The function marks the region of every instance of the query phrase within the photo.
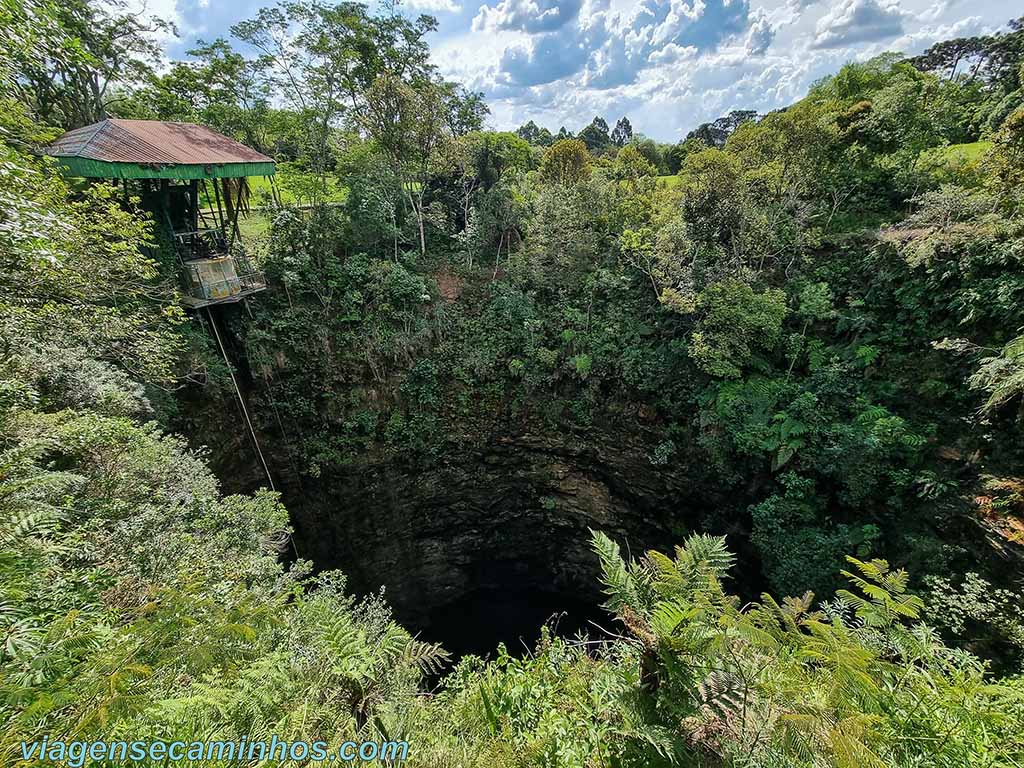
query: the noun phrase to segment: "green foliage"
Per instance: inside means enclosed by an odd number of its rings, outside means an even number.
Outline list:
[[[379,599],[358,603],[343,594],[344,580],[329,573],[310,583],[306,562],[284,570],[278,559],[289,541],[288,516],[275,494],[262,490],[248,496],[223,496],[204,459],[154,424],[138,420],[151,410],[143,387],[169,384],[180,345],[181,312],[172,308],[173,294],[157,282],[155,265],[139,253],[147,242],[148,224],[117,204],[109,187],[95,186],[71,203],[67,187],[48,168],[5,146],[2,193],[9,216],[2,322],[5,348],[0,418],[0,763],[22,766],[21,743],[60,733],[79,739],[122,738],[269,738],[270,732],[293,739],[342,740],[369,736],[365,712],[387,718],[387,703],[411,698],[423,673],[436,673],[446,654],[397,628]],[[418,287],[384,274],[385,300],[402,302]],[[302,245],[317,242],[313,235],[290,251],[292,269],[313,270]],[[429,385],[419,384],[420,399],[429,397]]]
[[[68,128],[82,127],[105,118],[116,101],[120,83],[137,83],[152,75],[160,51],[154,33],[168,32],[170,23],[155,17],[143,21],[143,16],[130,10],[122,3],[97,4],[82,0],[70,0],[62,3],[42,2],[7,3],[0,18],[6,50],[4,65],[5,91],[13,86],[13,94],[25,102],[38,120],[47,125]]]
[[[771,352],[780,335],[783,321],[787,311],[784,294],[779,289],[768,289],[758,295],[748,284],[733,280],[713,283],[697,296],[697,307],[701,315],[692,338],[690,353],[700,368],[713,376],[732,378],[740,376],[743,367],[749,364],[758,350]]]
[[[137,23],[114,9],[7,4],[0,12],[2,95],[0,338],[0,763],[18,765],[18,742],[45,734],[304,738],[340,740],[406,735],[422,765],[1009,766],[1022,762],[1019,585],[975,530],[977,474],[1024,461],[1013,406],[1021,400],[1022,261],[1019,30],[931,51],[912,65],[891,54],[846,66],[791,107],[762,117],[735,111],[669,150],[598,118],[575,139],[527,124],[516,135],[481,131],[481,98],[435,76],[424,39],[435,23],[353,5],[286,2],[235,28],[260,55],[251,57],[220,40],[198,47],[191,62],[150,69]],[[272,492],[224,496],[203,456],[147,418],[225,405],[215,383],[224,372],[206,364],[208,387],[173,402],[172,388],[204,362],[202,334],[186,319],[149,258],[151,227],[106,185],[74,189],[28,151],[51,135],[36,119],[71,126],[110,107],[102,87],[124,57],[119,114],[204,121],[280,158],[303,209],[273,208],[262,261],[272,286],[244,311],[226,313],[256,426],[288,460],[296,486],[330,494],[330,477],[383,464],[422,475],[513,430],[543,429],[555,440],[590,445],[603,474],[681,506],[663,512],[669,526],[728,533],[738,560],[717,535],[695,534],[673,552],[625,562],[609,537],[593,537],[617,633],[579,641],[544,635],[534,654],[462,660],[430,697],[418,695],[447,657],[398,626],[380,597],[352,600],[340,575],[279,562],[289,543],[288,515]],[[987,536],[1011,553],[1015,491],[988,504]],[[651,476],[626,478],[613,453],[637,451]],[[977,83],[957,75],[960,55],[980,57]],[[791,598],[743,602],[761,582]],[[539,496],[544,514],[563,515],[562,495]],[[848,554],[851,588],[833,592]],[[723,585],[738,562],[740,599]],[[678,184],[655,183],[665,163]],[[922,615],[960,648],[943,645]]]
[[[1000,408],[1024,395],[1024,336],[1019,336],[1007,343],[998,355],[983,358],[980,362],[980,368],[967,380],[971,387],[983,390],[989,395],[982,407],[983,412],[991,414]]]
[[[609,148],[613,143],[609,133],[609,128],[607,122],[599,116],[595,116],[591,123],[579,132],[577,139],[583,143],[589,152],[599,153]]]
[[[188,52],[191,61],[175,62],[165,74],[151,76],[149,83],[129,98],[113,105],[119,116],[141,119],[151,119],[202,123],[280,160],[295,159],[295,149],[303,140],[296,136],[296,123],[272,114],[270,103],[270,85],[264,77],[260,62],[248,59],[233,49],[225,39],[217,39],[210,43],[200,43]]]
[[[992,151],[992,163],[995,176],[1003,186],[1003,193],[1016,198],[1016,204],[1019,205],[1019,193],[1024,181],[1024,105],[1009,114],[995,135]]]
[[[656,177],[658,169],[639,151],[635,145],[631,144],[623,148],[617,153],[612,170],[614,178],[618,179],[635,188],[641,178]]]
[[[724,592],[721,582],[732,562],[721,539],[694,536],[670,558],[653,550],[637,562],[623,563],[616,545],[601,533],[594,537],[609,603],[630,637],[640,671],[639,689],[647,732],[657,732],[669,751],[686,764],[700,764],[709,753],[726,765],[820,765],[839,766],[934,764],[951,766],[977,759],[1011,763],[1023,748],[1011,725],[1020,701],[1020,679],[986,684],[982,667],[972,658],[945,648],[925,625],[905,625],[918,616],[922,602],[906,593],[907,574],[889,571],[885,561],[862,562],[850,558],[861,574],[847,574],[856,589],[842,592],[839,605],[814,609],[812,593],[778,602],[768,595],[745,607]],[[930,718],[913,718],[912,712],[931,712]]]
[[[546,150],[542,159],[539,171],[540,178],[546,183],[567,186],[576,185],[590,177],[591,169],[591,161],[586,144],[578,139],[565,139],[555,143]]]
[[[125,371],[156,383],[168,383],[174,376],[180,345],[172,330],[184,317],[174,303],[174,288],[159,281],[157,267],[139,247],[149,245],[150,226],[135,214],[122,209],[114,189],[104,185],[91,186],[74,201],[67,184],[46,165],[3,145],[0,156],[0,199],[4,208],[5,267],[0,278],[3,294],[0,304],[0,320],[6,352],[2,363],[10,376],[29,378],[44,390],[78,398],[82,405],[117,411],[133,403],[144,409],[141,392],[127,380]],[[116,301],[108,292],[107,285],[120,286]]]

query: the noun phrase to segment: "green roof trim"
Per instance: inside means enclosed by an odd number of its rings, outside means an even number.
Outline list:
[[[122,162],[110,162],[81,157],[58,157],[53,158],[69,175],[87,178],[118,179],[167,179],[186,180],[216,178],[236,178],[275,175],[275,162],[257,162],[210,164],[180,164],[156,166]]]

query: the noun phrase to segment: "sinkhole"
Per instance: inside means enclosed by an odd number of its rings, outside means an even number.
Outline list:
[[[542,627],[547,627],[551,634],[567,638],[603,636],[602,628],[611,628],[611,617],[597,605],[574,596],[536,590],[516,592],[509,589],[483,589],[470,592],[445,605],[439,606],[432,611],[428,625],[418,629],[419,639],[439,643],[456,658],[466,655],[493,656],[499,645],[503,643],[510,655],[519,656],[533,651],[540,637]]]
[[[492,654],[500,642],[515,656],[533,648],[544,624],[565,638],[581,632],[597,638],[615,626],[605,611],[598,559],[591,546],[591,530],[601,530],[622,544],[627,556],[653,548],[669,552],[679,538],[680,510],[693,509],[681,482],[671,486],[669,474],[653,471],[645,452],[620,440],[598,449],[591,445],[567,447],[544,438],[523,438],[454,457],[426,469],[401,468],[383,462],[319,476],[315,486],[307,480],[301,489],[286,489],[284,501],[292,516],[297,554],[321,570],[338,569],[346,574],[350,591],[360,596],[382,592],[397,621],[423,639],[441,643],[456,656]]]
[[[612,619],[604,610],[597,558],[591,549],[589,527],[556,524],[527,510],[513,519],[485,518],[472,527],[449,528],[425,515],[418,524],[387,531],[371,542],[361,536],[343,541],[320,534],[320,555],[313,558],[318,568],[335,567],[345,572],[350,590],[361,596],[382,591],[398,622],[425,641],[440,643],[456,657],[470,654],[493,655],[500,642],[516,657],[534,648],[543,626],[561,637],[601,634],[598,627],[611,628]],[[305,542],[296,541],[301,554]]]

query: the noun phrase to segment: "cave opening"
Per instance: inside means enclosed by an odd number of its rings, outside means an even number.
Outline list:
[[[452,454],[426,467],[380,462],[364,462],[358,472],[339,468],[299,487],[283,489],[293,523],[297,553],[320,571],[337,569],[346,575],[351,593],[366,596],[381,592],[396,621],[421,639],[442,644],[456,658],[468,654],[493,657],[499,642],[515,657],[533,650],[545,624],[558,636],[571,638],[581,633],[595,640],[621,628],[602,607],[605,601],[598,558],[592,547],[592,532],[600,530],[619,542],[625,557],[634,557],[651,548],[671,553],[685,518],[696,520],[703,506],[698,487],[681,472],[652,471],[644,449],[616,437],[600,445],[565,444],[566,436],[549,433],[491,442],[475,451]]]
[[[508,587],[472,590],[447,604],[434,608],[426,625],[418,630],[420,639],[441,644],[456,659],[468,654],[493,657],[499,644],[504,644],[509,655],[518,657],[532,652],[541,636],[542,628],[546,626],[551,634],[570,639],[578,637],[597,638],[604,634],[601,629],[611,627],[612,617],[597,604],[575,596],[535,589],[518,591]]]
[[[477,529],[438,539],[421,530],[416,538],[395,537],[382,543],[370,557],[349,559],[350,584],[357,594],[372,594],[384,587],[384,596],[397,621],[422,640],[439,643],[457,659],[468,654],[493,657],[500,643],[511,656],[519,657],[533,651],[545,625],[550,634],[569,639],[581,636],[594,639],[613,627],[613,618],[604,610],[597,558],[591,548],[588,528],[552,531],[531,515],[524,515],[519,521],[502,526],[501,531]]]

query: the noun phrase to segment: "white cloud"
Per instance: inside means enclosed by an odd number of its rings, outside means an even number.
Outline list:
[[[884,0],[842,0],[820,19],[817,25],[813,45],[818,48],[831,48],[847,46],[858,43],[867,43],[895,37],[903,33],[903,21],[904,15],[897,3]]]
[[[929,47],[937,42],[954,38],[978,35],[988,31],[981,18],[977,16],[971,16],[951,24],[925,27],[919,30],[904,35],[892,42],[891,48],[909,55],[915,54]]]
[[[564,3],[553,0],[501,0],[496,7],[482,5],[473,20],[472,27],[473,31],[518,30],[533,33],[558,29],[575,18],[580,11],[580,0],[572,0]]]
[[[832,73],[850,59],[863,60],[885,49],[915,54],[940,39],[991,32],[1004,24],[1010,14],[1005,0],[709,0],[472,0],[405,0],[406,13],[432,12],[440,15],[439,31],[430,35],[433,60],[443,75],[484,93],[492,110],[490,125],[500,129],[514,128],[531,119],[554,130],[562,125],[578,131],[598,113],[610,121],[627,114],[636,129],[660,140],[676,140],[698,124],[742,107],[767,112],[800,99],[814,80]],[[228,36],[229,26],[276,0],[234,0],[230,3],[204,0],[129,0],[137,10],[146,2],[148,12],[177,22],[183,38],[162,41],[172,57],[181,57],[197,38]]]
[[[129,0],[126,6],[126,10],[132,13],[140,13],[146,16],[155,17],[172,24],[182,33],[188,31],[183,28],[182,18],[178,11],[176,0]],[[163,30],[153,34],[154,38],[158,44],[165,48],[172,44],[176,38],[170,31]]]
[[[773,42],[775,35],[775,31],[767,15],[762,11],[757,11],[754,16],[746,38],[746,52],[752,56],[759,56],[764,54]]]
[[[462,5],[452,0],[404,0],[403,5],[420,11],[439,13],[439,12],[456,13],[462,10]]]
[[[576,86],[604,90],[630,84],[649,65],[651,58],[662,51],[692,48],[698,51],[713,51],[733,36],[747,32],[749,25],[749,0],[644,0],[628,9],[612,11],[608,0],[584,0],[579,4],[560,4],[558,14],[548,13],[554,7],[549,0],[502,0],[495,7],[483,6],[473,20],[473,30],[516,30],[526,35],[505,49],[501,55],[495,85],[532,87],[569,78],[577,78]],[[752,50],[760,54],[771,41],[772,31],[761,14],[758,27],[750,38]]]

